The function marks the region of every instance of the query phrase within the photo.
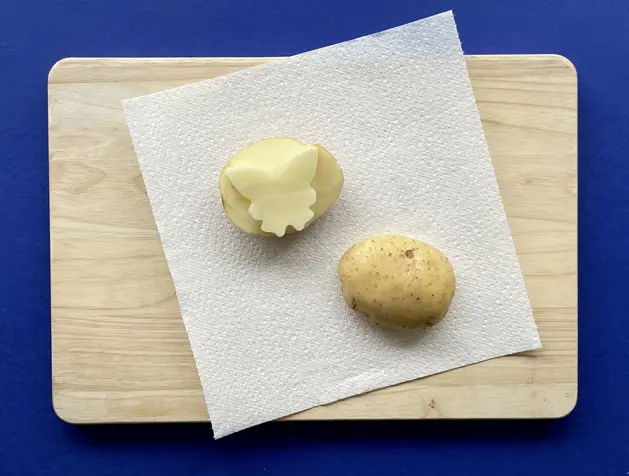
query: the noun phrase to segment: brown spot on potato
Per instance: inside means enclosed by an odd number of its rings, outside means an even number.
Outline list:
[[[411,251],[410,249],[406,251],[405,254],[407,258],[412,258],[414,257],[414,253],[412,249]]]

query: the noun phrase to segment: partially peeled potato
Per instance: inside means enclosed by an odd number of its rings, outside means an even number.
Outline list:
[[[307,227],[327,212],[340,195],[344,180],[343,172],[334,157],[322,145],[308,145],[291,138],[273,138],[261,140],[247,147],[228,160],[220,175],[219,184],[222,203],[227,217],[234,226],[251,235],[258,236],[281,236],[285,233],[293,233]],[[283,212],[283,206],[289,214],[296,191],[291,189],[292,184],[278,179],[274,182],[265,183],[261,180],[259,184],[247,174],[246,189],[240,184],[244,182],[235,178],[242,176],[242,170],[256,169],[260,173],[268,172],[268,176],[273,177],[286,151],[309,152],[312,157],[312,147],[316,147],[316,169],[312,169],[312,180],[309,182],[311,202],[307,202],[308,214],[296,227],[290,224],[291,220],[287,218],[286,226],[281,230],[275,227],[273,232],[264,230],[263,221],[255,218],[258,214],[252,205],[252,200],[244,195],[255,196],[267,191],[276,195],[283,193],[281,187],[286,187],[286,200],[275,200],[273,212],[277,221]]]

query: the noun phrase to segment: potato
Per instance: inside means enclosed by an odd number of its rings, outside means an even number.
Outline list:
[[[262,230],[262,221],[254,219],[250,213],[251,201],[238,191],[228,176],[229,168],[247,161],[257,165],[255,161],[264,161],[263,167],[268,166],[271,171],[277,156],[286,150],[305,146],[295,139],[287,138],[272,138],[257,142],[246,148],[228,160],[220,175],[219,185],[223,207],[230,222],[238,228],[249,234],[259,236],[280,236],[284,233],[272,233]],[[342,171],[335,159],[325,148],[319,145],[315,145],[317,152],[317,165],[310,186],[316,192],[316,200],[309,208],[312,216],[305,224],[303,228],[307,227],[324,214],[332,206],[339,196],[343,185],[344,179]],[[297,231],[293,226],[287,225],[285,233],[293,233]],[[289,198],[284,202],[290,204],[295,202]]]
[[[344,299],[352,309],[367,316],[370,322],[384,328],[407,328],[430,327],[440,321],[448,311],[455,292],[455,276],[453,268],[447,257],[439,250],[421,241],[403,236],[383,235],[368,238],[360,241],[351,247],[343,256],[339,264],[338,269]]]

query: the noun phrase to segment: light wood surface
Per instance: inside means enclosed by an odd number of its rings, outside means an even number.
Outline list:
[[[232,72],[273,59],[66,59],[55,65],[49,76],[49,99],[53,404],[58,416],[70,422],[120,422],[199,421],[208,419],[202,392],[173,287],[121,107],[124,99]],[[576,73],[567,59],[553,55],[468,57],[468,65],[506,210],[543,345],[539,351],[504,357],[323,406],[289,417],[293,419],[541,418],[565,416],[573,407],[577,397],[577,101]]]

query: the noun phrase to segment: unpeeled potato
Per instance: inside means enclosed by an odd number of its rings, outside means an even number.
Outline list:
[[[453,268],[449,260],[442,252],[430,245],[409,237],[394,235],[382,235],[361,240],[350,248],[343,256],[339,264],[338,269],[344,299],[352,309],[367,316],[370,322],[384,328],[413,328],[433,326],[443,318],[447,312],[454,296],[456,282]]]
[[[256,151],[268,146],[280,147],[284,144],[301,143],[295,139],[289,138],[271,138],[254,143],[228,160],[220,175],[219,185],[223,208],[230,222],[238,228],[251,235],[260,236],[273,236],[273,234],[266,232],[261,229],[262,222],[252,218],[249,211],[252,202],[240,194],[225,172],[227,168],[241,160],[247,154],[256,154]],[[322,216],[335,202],[339,196],[344,182],[343,172],[334,157],[322,146],[317,144],[318,156],[317,166],[314,178],[310,185],[316,191],[316,202],[309,208],[315,215],[307,222],[306,227]],[[292,226],[288,226],[285,233],[292,233],[296,231]],[[260,158],[267,157],[262,152]]]

